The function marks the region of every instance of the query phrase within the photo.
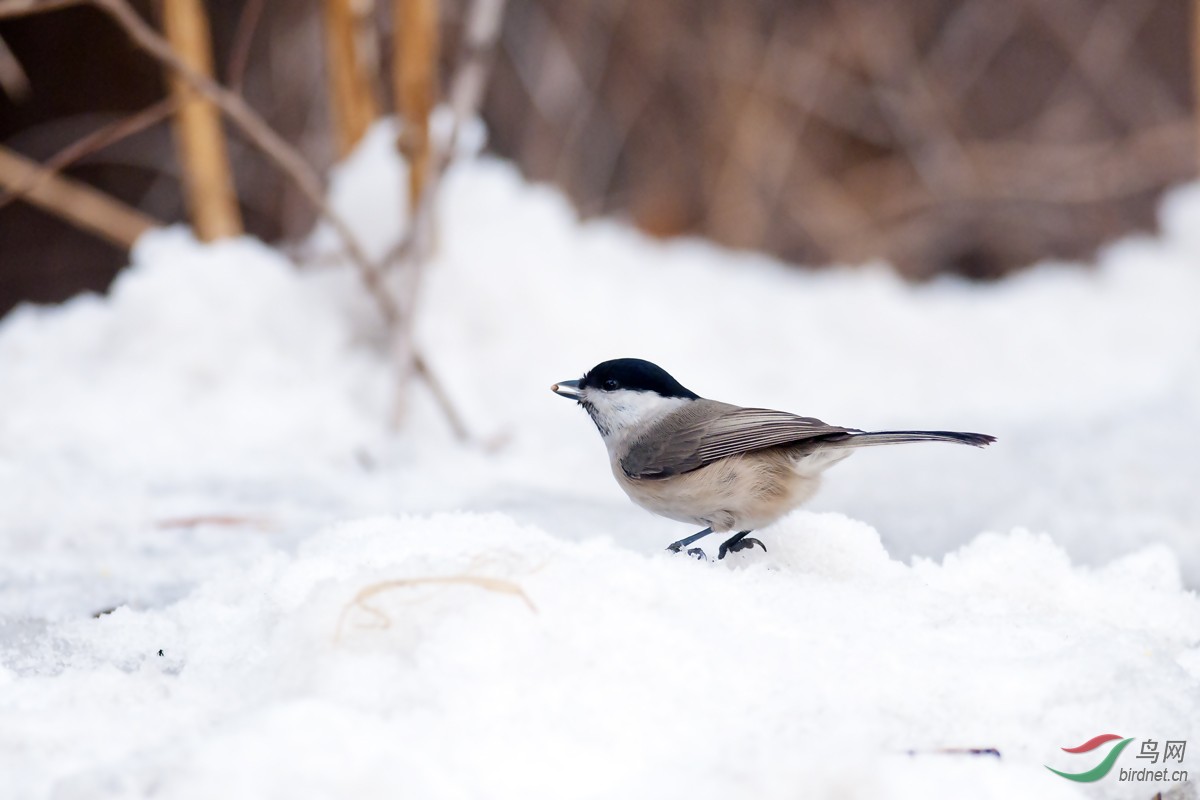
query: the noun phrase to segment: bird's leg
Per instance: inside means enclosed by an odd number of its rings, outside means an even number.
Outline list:
[[[666,550],[678,553],[681,549],[703,537],[712,533],[712,528],[709,527],[692,535],[679,540],[669,545]],[[707,557],[703,550],[699,548],[691,548],[686,551],[687,555],[700,558],[707,559]]]
[[[766,553],[766,548],[760,540],[753,538],[747,538],[752,531],[746,530],[738,533],[720,545],[719,551],[718,560],[722,559],[730,552],[738,552],[745,549],[749,549],[758,544]]]

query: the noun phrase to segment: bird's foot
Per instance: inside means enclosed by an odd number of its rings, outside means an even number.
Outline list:
[[[748,549],[752,549],[754,545],[757,545],[767,552],[765,546],[760,540],[750,537],[735,538],[735,539],[722,544],[719,551],[718,560],[723,559],[729,552],[738,552]]]
[[[707,561],[707,554],[699,547],[686,549],[686,555],[697,559]],[[669,545],[666,549],[671,552],[678,553],[682,550],[685,543],[682,541]]]
[[[712,532],[711,527],[703,530],[697,533],[674,542],[667,547],[667,551],[678,553],[684,548],[701,538],[708,535]],[[690,548],[685,552],[690,556],[707,561],[707,555],[699,548]]]

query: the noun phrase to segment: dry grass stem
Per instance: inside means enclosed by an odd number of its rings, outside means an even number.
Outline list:
[[[410,216],[415,216],[421,203],[432,162],[432,147],[429,131],[429,119],[436,101],[439,46],[437,0],[394,0],[395,70],[394,82],[395,106],[401,125],[398,146],[409,167],[409,200]]]
[[[155,526],[161,529],[187,529],[204,526],[225,527],[247,527],[262,530],[269,530],[274,527],[269,521],[260,518],[220,514],[210,514],[181,517],[164,518],[157,521]]]
[[[30,86],[28,78],[20,63],[2,37],[0,37],[0,89],[13,101],[19,103],[27,99],[30,93]]]
[[[469,441],[474,438],[439,380],[422,354],[409,350],[422,268],[432,246],[434,202],[441,179],[456,151],[462,125],[478,111],[503,16],[505,0],[476,0],[470,6],[449,92],[453,128],[442,152],[438,152],[429,136],[429,116],[434,105],[438,51],[436,0],[395,0],[397,53],[396,102],[402,125],[398,147],[409,162],[409,220],[405,234],[384,260],[386,266],[401,265],[403,270],[406,327],[397,339],[397,359],[401,369],[400,386],[408,381],[407,369],[426,383],[459,441]],[[401,401],[393,413],[398,423],[405,410]]]
[[[343,609],[340,615],[335,635],[335,640],[340,640],[347,616],[354,609],[358,609],[368,614],[377,621],[376,628],[387,628],[392,623],[383,611],[365,602],[382,593],[399,589],[423,586],[439,586],[460,585],[473,586],[492,592],[507,594],[519,598],[531,612],[537,613],[537,609],[519,585],[508,580],[463,574],[465,575],[436,576],[390,580],[369,585],[358,592],[355,596]]]
[[[349,226],[328,203],[319,176],[297,151],[281,137],[237,94],[222,86],[180,58],[169,42],[150,27],[125,0],[0,0],[0,19],[20,17],[69,7],[88,5],[103,11],[121,27],[137,47],[166,67],[190,88],[219,108],[244,135],[296,185],[338,235],[351,263],[356,269],[400,352],[397,367],[404,373],[416,373],[427,381],[437,403],[457,436],[462,439],[470,438],[461,418],[411,340],[411,316],[415,295],[415,280],[411,291],[407,293],[407,313],[402,312],[385,285],[380,268],[369,259]],[[424,25],[436,24],[436,7],[422,9]],[[424,73],[432,79],[436,65],[425,67]],[[422,57],[437,59],[435,47]],[[428,143],[427,113],[424,137]],[[421,227],[414,218],[411,228]],[[431,94],[427,107],[433,107]]]
[[[226,69],[226,82],[232,91],[240,93],[248,64],[252,44],[260,22],[265,4],[265,0],[248,0],[243,6],[238,22]]]
[[[0,195],[0,209],[26,194],[42,176],[59,172],[72,164],[122,140],[138,133],[168,118],[176,108],[175,98],[167,97],[130,116],[117,120],[90,133],[57,152],[42,164],[43,170],[39,172],[31,172],[26,182]]]
[[[168,76],[172,94],[177,99],[178,109],[174,119],[175,136],[194,229],[198,238],[205,242],[242,235],[243,227],[219,111],[208,98],[198,92],[174,70]],[[179,58],[198,74],[212,77],[212,56],[208,20],[201,0],[169,0],[163,6],[163,20],[167,37]]]
[[[366,54],[367,48],[363,46],[367,38],[364,22],[368,21],[371,3],[363,3],[358,0],[323,0],[326,62],[329,76],[328,86],[338,153],[341,158],[349,154],[379,114],[372,84],[372,77],[376,65],[369,63]]]
[[[0,187],[19,193],[24,199],[50,213],[56,215],[125,249],[131,249],[143,233],[160,226],[157,221],[137,210],[87,185],[58,174],[0,145]]]
[[[400,315],[384,285],[378,269],[367,256],[350,227],[327,202],[320,177],[299,152],[275,132],[240,96],[193,69],[176,54],[171,45],[143,20],[125,0],[0,0],[0,17],[19,16],[71,6],[90,5],[106,13],[123,29],[136,46],[180,76],[189,86],[214,103],[246,137],[257,148],[289,178],[329,224],[340,239],[350,261],[355,266],[387,325],[393,327]]]
[[[1195,126],[1196,148],[1196,162],[1197,170],[1200,171],[1200,0],[1193,0],[1191,8],[1191,52],[1193,103],[1193,118]]]

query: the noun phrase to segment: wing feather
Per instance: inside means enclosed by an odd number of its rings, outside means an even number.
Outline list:
[[[622,470],[631,477],[647,479],[664,478],[694,470],[719,459],[756,450],[858,431],[826,424],[818,419],[765,409],[745,408],[702,400],[689,405],[650,430],[631,446],[629,453],[621,462]]]

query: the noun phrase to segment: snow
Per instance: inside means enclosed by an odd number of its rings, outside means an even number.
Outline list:
[[[418,343],[482,443],[457,444],[425,390],[417,388],[399,433],[389,424],[397,403],[371,306],[346,268],[296,266],[276,250],[246,239],[200,247],[182,229],[147,235],[108,296],[19,309],[0,322],[0,785],[10,798],[239,797],[1149,797],[1172,782],[1066,782],[1044,767],[1083,772],[1100,759],[1061,752],[1098,734],[1200,743],[1200,314],[1200,185],[1178,189],[1163,205],[1160,234],[1116,243],[1089,266],[1045,264],[989,287],[948,280],[909,287],[880,265],[809,273],[697,241],[654,242],[616,221],[581,223],[556,191],[523,183],[508,164],[479,158],[453,168],[441,199],[437,255],[423,282]],[[632,507],[612,481],[600,439],[582,411],[548,392],[550,384],[620,355],[653,359],[702,396],[791,410],[853,427],[979,430],[1000,437],[988,450],[938,445],[872,449],[834,468],[813,505],[756,534],[767,546],[706,564],[661,551],[690,530]],[[403,169],[388,153],[391,132],[382,124],[338,173],[330,193],[377,254],[397,237]],[[320,231],[312,247],[328,251],[335,239]],[[1142,768],[1131,746],[1117,765]],[[1001,758],[952,751],[995,747]],[[1190,751],[1180,768],[1200,771]]]

